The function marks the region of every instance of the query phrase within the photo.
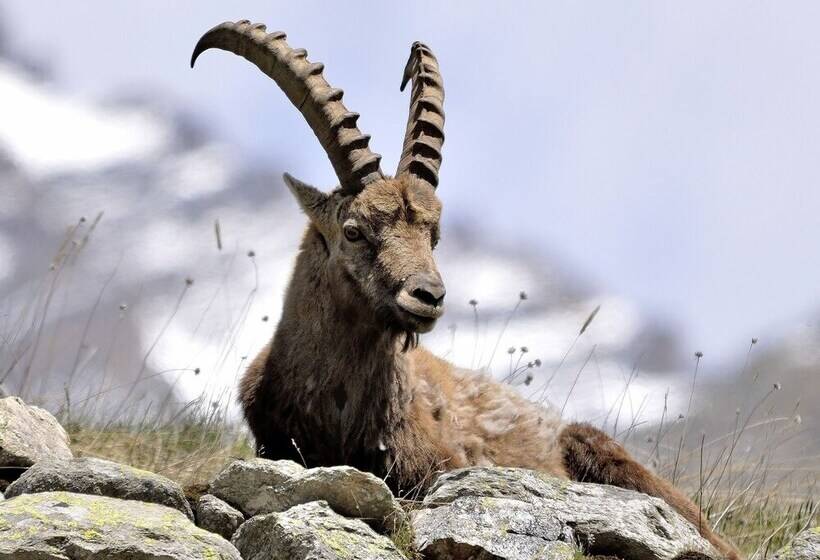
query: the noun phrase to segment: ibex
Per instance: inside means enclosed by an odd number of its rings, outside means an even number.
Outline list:
[[[368,148],[370,137],[357,129],[358,114],[345,109],[342,90],[331,87],[323,77],[323,64],[308,62],[306,50],[289,48],[284,32],[267,33],[264,25],[242,21],[219,24],[201,37],[193,52],[191,65],[204,50],[219,48],[246,58],[273,79],[302,114],[327,153],[340,184],[329,195],[286,174],[283,178],[309,220],[285,297],[282,316],[273,338],[248,368],[240,384],[240,399],[260,457],[306,462],[310,466],[347,464],[384,476],[398,493],[425,488],[438,471],[474,465],[519,466],[574,480],[616,485],[662,498],[696,526],[727,557],[738,558],[736,550],[706,526],[698,508],[683,493],[636,462],[614,439],[588,424],[563,423],[557,411],[526,400],[509,387],[476,372],[460,369],[417,346],[417,334],[431,331],[444,309],[445,287],[434,260],[442,206],[436,195],[444,134],[444,90],[437,60],[425,44],[413,43],[400,88],[411,82],[411,101],[402,153],[395,177],[382,173],[379,156]]]

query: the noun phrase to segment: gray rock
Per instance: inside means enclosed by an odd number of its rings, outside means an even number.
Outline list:
[[[401,508],[384,481],[373,475],[347,466],[325,467],[306,469],[291,461],[272,461],[258,458],[247,461],[236,461],[220,473],[211,484],[210,493],[236,507],[248,517],[263,514],[283,511],[293,506],[319,500],[325,500],[335,512],[346,516],[361,518],[379,525],[391,527],[398,522],[403,514]]]
[[[63,492],[49,492],[19,496],[0,503],[0,560],[88,560],[97,559],[118,560],[241,560],[239,553],[231,544],[219,536],[198,528],[177,510],[160,505],[120,499]]]
[[[572,560],[578,551],[577,547],[562,541],[565,536],[563,524],[557,519],[521,500],[472,496],[465,496],[455,501],[445,508],[426,508],[412,514],[415,546],[428,558],[449,559],[482,558]]]
[[[820,526],[804,530],[793,539],[791,543],[784,547],[774,556],[774,560],[820,560]]]
[[[6,489],[5,493],[8,498],[26,494],[55,491],[62,491],[103,496],[161,504],[178,510],[193,520],[193,513],[181,487],[175,482],[156,474],[129,466],[106,460],[94,458],[78,458],[66,460],[48,460],[39,462],[29,469]]]
[[[0,467],[27,467],[39,461],[50,458],[68,459],[72,457],[67,433],[52,415],[41,408],[27,405],[19,397],[8,397],[0,399]]]
[[[643,494],[610,486],[570,482],[523,469],[477,467],[449,472],[440,476],[425,498],[421,509],[411,514],[415,547],[427,557],[436,559],[485,558],[519,559],[532,558],[558,559],[571,558],[575,551],[565,543],[580,542],[589,554],[610,555],[631,560],[671,560],[685,552],[701,557],[716,558],[721,557],[693,526],[663,501]]]
[[[211,532],[216,533],[229,540],[232,536],[245,520],[244,516],[237,510],[218,498],[212,495],[207,494],[200,497],[196,505],[196,515],[197,525],[202,528]]]
[[[360,520],[344,518],[333,511],[326,502],[312,502],[293,507],[282,513],[274,513],[253,517],[242,525],[233,538],[233,543],[240,552],[244,560],[325,560],[348,559],[388,560],[405,560],[403,556],[389,539],[376,533],[367,525]]]

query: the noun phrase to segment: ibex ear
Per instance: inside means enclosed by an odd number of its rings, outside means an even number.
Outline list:
[[[320,221],[321,223],[326,203],[331,196],[310,185],[300,181],[287,173],[282,176],[286,184],[297,200],[300,206],[312,221]]]

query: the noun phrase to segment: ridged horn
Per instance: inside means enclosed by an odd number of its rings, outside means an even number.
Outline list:
[[[410,108],[402,153],[397,172],[397,177],[408,173],[436,188],[438,184],[438,173],[442,160],[441,150],[444,142],[444,87],[437,60],[429,48],[421,42],[415,42],[411,47],[411,53],[405,68],[400,90],[403,91],[408,82],[412,80]]]
[[[355,124],[359,115],[346,109],[342,102],[343,91],[331,87],[322,75],[324,64],[308,62],[305,49],[293,49],[285,42],[286,36],[283,32],[267,33],[264,25],[243,20],[238,22],[226,22],[216,26],[202,36],[195,47],[191,59],[192,68],[201,53],[211,48],[215,48],[231,52],[253,63],[268,76],[273,79],[302,114],[315,134],[328,156],[344,191],[354,193],[361,191],[366,185],[384,177],[380,168],[381,156],[371,151],[368,146],[370,136],[361,133]]]

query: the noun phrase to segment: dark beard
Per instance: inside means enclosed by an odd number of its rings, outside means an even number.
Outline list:
[[[403,346],[401,351],[404,353],[419,346],[419,335],[414,329],[407,326],[407,323],[397,316],[394,311],[390,306],[380,306],[375,313],[377,321],[382,324],[391,335],[397,338],[403,336],[404,340]]]
[[[405,338],[405,341],[402,349],[402,353],[405,353],[412,349],[415,349],[419,344],[419,335],[417,332],[409,330],[405,330],[404,334]]]

